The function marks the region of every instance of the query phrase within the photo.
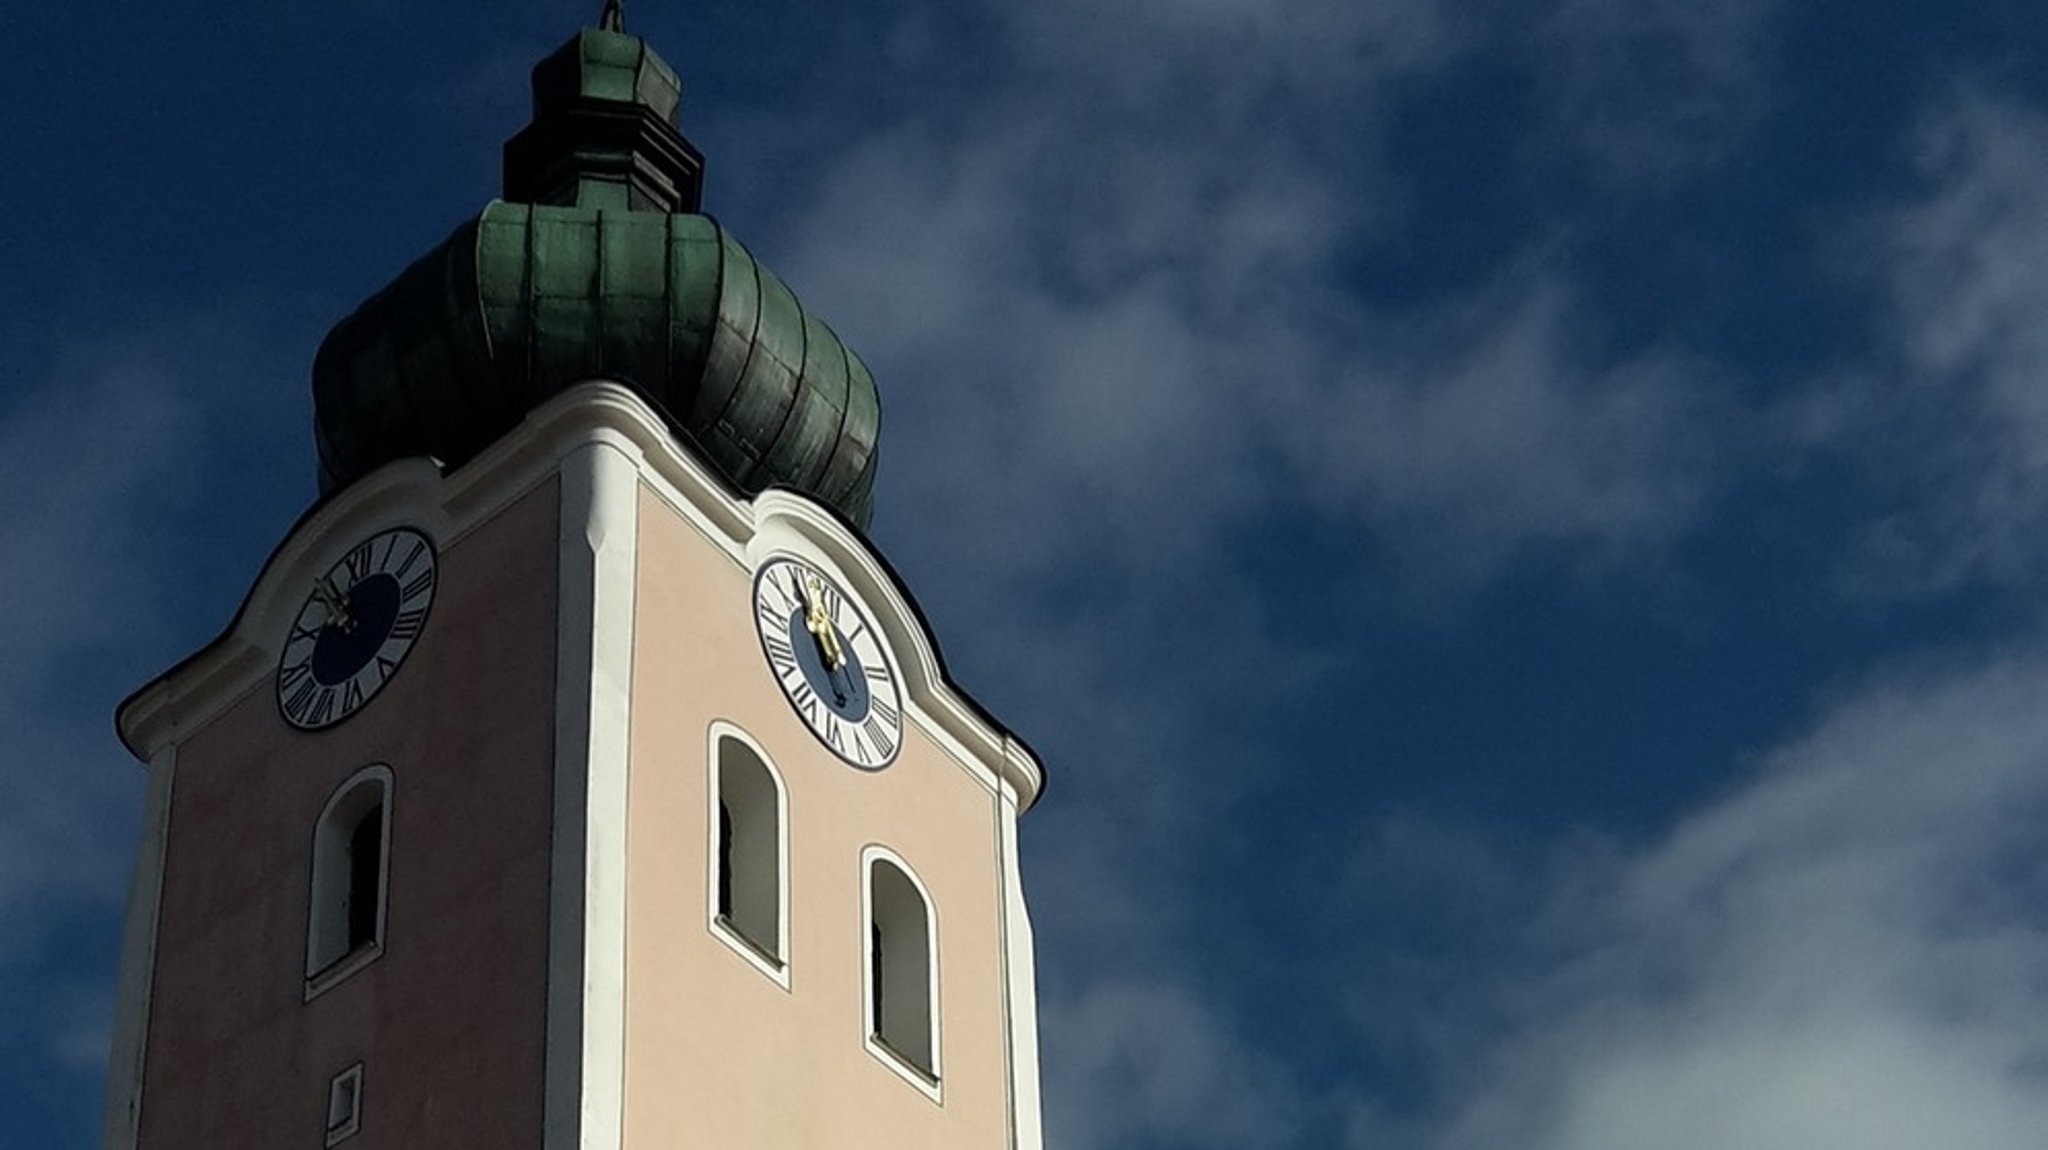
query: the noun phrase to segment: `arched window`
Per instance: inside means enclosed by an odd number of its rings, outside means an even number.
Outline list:
[[[714,926],[723,937],[739,943],[777,979],[785,966],[786,905],[786,814],[783,788],[776,773],[760,749],[734,728],[722,727],[713,736],[712,916]]]
[[[309,997],[382,953],[387,902],[392,773],[387,766],[374,765],[357,772],[330,795],[316,822],[313,839],[306,968]]]
[[[939,1076],[939,1044],[937,934],[935,916],[925,889],[901,860],[883,848],[872,847],[865,853],[867,924],[867,1023],[870,1041],[912,1071],[928,1086],[936,1084]]]

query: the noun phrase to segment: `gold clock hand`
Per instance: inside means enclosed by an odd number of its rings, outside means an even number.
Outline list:
[[[816,575],[808,579],[810,593],[805,596],[806,626],[813,636],[828,671],[840,669],[844,662],[844,652],[831,617],[824,609],[822,601],[822,583]]]
[[[327,611],[327,625],[347,631],[352,629],[354,620],[347,601],[334,587],[329,577],[323,576],[314,585],[314,595]]]

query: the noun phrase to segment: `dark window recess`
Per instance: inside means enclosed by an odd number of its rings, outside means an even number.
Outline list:
[[[870,869],[870,969],[868,973],[872,1036],[930,1082],[937,1079],[937,1013],[935,967],[937,961],[930,909],[923,894],[904,869],[886,860],[875,859]]]
[[[383,810],[380,805],[369,809],[352,831],[349,842],[349,883],[347,905],[348,951],[377,941],[378,892],[381,871]]]
[[[309,999],[375,958],[382,944],[388,883],[387,861],[392,778],[388,767],[379,764],[362,771],[338,788],[325,804],[314,827],[311,855],[306,964]]]
[[[721,798],[719,805],[719,828],[717,914],[723,918],[730,919],[733,912],[733,821],[729,805]]]
[[[884,949],[884,933],[880,922],[871,923],[871,965],[870,978],[873,1031],[878,1038],[883,1034],[885,972]]]
[[[769,768],[753,750],[735,737],[720,738],[717,748],[715,919],[757,955],[778,967],[783,963],[781,845],[783,810],[780,790]]]

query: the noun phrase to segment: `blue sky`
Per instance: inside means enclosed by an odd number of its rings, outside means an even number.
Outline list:
[[[706,204],[875,367],[885,411],[874,536],[919,595],[963,684],[1036,744],[1054,781],[1023,833],[1040,953],[1049,1142],[1062,1148],[1528,1150],[2036,1149],[2048,1117],[2048,618],[2048,37],[2032,4],[1629,0],[1044,0],[834,5],[638,2],[627,15],[685,77],[684,129],[709,157]],[[0,730],[0,1122],[23,1147],[95,1145],[113,967],[143,778],[111,738],[113,703],[224,626],[267,552],[314,494],[307,370],[325,328],[496,193],[498,147],[525,122],[525,71],[600,5],[364,2],[345,5],[13,4],[1,87],[0,578]]]

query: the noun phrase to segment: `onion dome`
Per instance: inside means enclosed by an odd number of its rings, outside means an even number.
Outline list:
[[[743,246],[699,208],[703,159],[675,127],[681,92],[677,76],[640,38],[623,33],[614,3],[596,28],[587,28],[533,69],[534,119],[505,147],[504,198],[491,203],[331,330],[316,355],[313,383],[322,493],[335,490],[390,460],[424,454],[456,468],[517,425],[528,410],[574,384],[597,377],[623,382],[663,415],[673,432],[745,493],[785,484],[815,496],[865,528],[870,514],[880,407],[874,381],[862,361]]]

